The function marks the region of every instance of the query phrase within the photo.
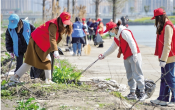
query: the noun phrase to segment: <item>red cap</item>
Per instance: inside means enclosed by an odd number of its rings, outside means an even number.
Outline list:
[[[106,30],[102,33],[105,33],[111,29],[117,26],[116,23],[112,22],[108,22],[106,25]]]
[[[86,21],[86,18],[82,18],[82,21]]]
[[[162,8],[158,8],[154,10],[154,17],[151,18],[151,20],[155,19],[155,16],[157,16],[165,14],[165,12]]]
[[[71,24],[70,20],[71,16],[68,12],[62,12],[60,16],[63,23],[63,24],[70,25]]]
[[[99,17],[97,20],[98,23],[98,21],[102,21]]]

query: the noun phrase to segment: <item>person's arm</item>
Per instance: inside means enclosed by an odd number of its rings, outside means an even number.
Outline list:
[[[168,24],[165,28],[164,39],[164,45],[162,54],[160,60],[166,62],[167,62],[168,57],[170,52],[172,51],[170,51],[171,49],[171,45],[173,33],[173,28],[169,25]]]
[[[56,34],[57,28],[55,24],[52,23],[50,24],[48,30],[49,28],[49,35],[50,45],[51,51],[58,51],[56,39]]]
[[[118,46],[115,42],[114,40],[113,42],[109,49],[103,54],[105,57],[109,55],[115,51],[118,47]]]
[[[31,23],[30,26],[31,33],[36,29]]]
[[[6,42],[6,49],[9,53],[13,53],[13,42],[9,32],[7,28],[6,32],[5,36],[6,34],[5,44]]]
[[[126,30],[123,30],[122,34],[122,38],[128,43],[133,55],[136,54],[137,54],[137,49],[136,44],[130,32]]]

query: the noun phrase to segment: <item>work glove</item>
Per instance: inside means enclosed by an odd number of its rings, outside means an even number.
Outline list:
[[[133,57],[133,61],[136,63],[138,61],[137,56],[137,54],[134,54]]]
[[[11,58],[14,58],[15,57],[14,53],[10,53]]]
[[[166,64],[166,62],[162,61],[160,61],[160,67],[163,67],[164,68]]]
[[[105,58],[105,56],[101,54],[97,57],[101,60]]]
[[[60,58],[59,55],[58,51],[54,51],[54,58],[59,59]]]

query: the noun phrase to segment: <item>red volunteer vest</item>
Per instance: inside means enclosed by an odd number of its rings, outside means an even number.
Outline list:
[[[51,20],[46,22],[40,26],[33,32],[32,32],[31,36],[35,42],[41,50],[43,50],[45,53],[50,47],[49,32],[48,28],[49,28],[50,23],[52,23],[56,24],[57,28],[56,37],[56,42],[59,36],[58,30],[57,19],[56,18]]]
[[[115,43],[121,48],[124,58],[125,61],[128,57],[129,57],[133,55],[130,48],[128,43],[122,38],[122,33],[121,31],[119,38],[121,40],[118,40],[115,36],[114,39]],[[132,32],[130,30],[126,29],[123,30],[129,30],[127,31],[131,32],[132,38],[134,39],[137,49],[137,53],[140,53],[140,51],[137,43],[134,37]]]
[[[170,20],[166,22],[160,35],[157,35],[156,44],[155,53],[156,57],[157,55],[160,59],[162,54],[164,43],[164,37],[165,29],[166,25],[170,25],[173,29],[173,35],[171,45],[171,50],[169,54],[169,58],[170,57],[175,55],[175,28],[171,21]]]

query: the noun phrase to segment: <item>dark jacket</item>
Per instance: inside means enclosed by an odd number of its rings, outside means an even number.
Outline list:
[[[94,27],[92,28],[94,28],[93,30],[93,34],[94,36],[97,29],[97,25],[98,26],[97,22],[93,23],[90,25],[90,28]],[[91,29],[91,31],[92,31],[92,30]]]
[[[89,21],[87,23],[88,27],[91,27],[89,26],[93,23]]]
[[[19,33],[17,33],[18,27],[16,28],[15,29],[18,36],[18,54],[24,54],[25,53],[27,48],[27,44],[22,33],[23,33],[23,26],[21,29]],[[6,44],[6,50],[10,53],[14,52],[13,51],[13,41],[7,28],[6,33],[6,40],[5,38]],[[35,28],[31,23],[30,25],[31,33],[35,30]]]

